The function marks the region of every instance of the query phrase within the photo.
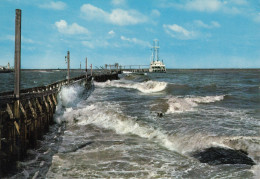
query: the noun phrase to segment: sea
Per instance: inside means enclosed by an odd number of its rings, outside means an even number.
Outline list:
[[[50,131],[44,135],[43,140],[39,140],[37,148],[28,150],[28,155],[26,159],[16,163],[17,169],[10,172],[6,178],[62,178],[66,179],[77,178],[214,178],[249,178],[256,179],[260,178],[260,69],[223,69],[201,70],[187,70],[173,69],[163,73],[134,73],[124,72],[119,75],[120,80],[101,82],[93,82],[93,87],[89,90],[78,84],[62,88],[58,95],[58,102],[54,119],[55,124],[50,127]],[[62,71],[22,71],[22,88],[45,85],[66,78],[66,72]],[[0,92],[8,91],[13,89],[13,74],[0,74]],[[76,76],[84,72],[73,72],[72,75]]]

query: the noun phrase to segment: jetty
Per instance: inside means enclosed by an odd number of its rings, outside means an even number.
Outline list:
[[[20,89],[21,69],[21,10],[16,8],[15,29],[15,61],[14,74],[15,78],[14,83],[14,90],[6,92],[0,93],[0,176],[5,174],[14,166],[16,161],[21,160],[26,156],[26,152],[29,148],[33,148],[37,145],[37,140],[42,139],[43,135],[48,131],[50,125],[54,123],[53,120],[54,114],[58,103],[57,96],[62,87],[77,84],[84,85],[87,91],[93,87],[93,81],[102,82],[109,80],[114,80],[118,79],[118,72],[114,71],[99,73],[93,73],[91,64],[90,74],[88,73],[87,66],[87,57],[86,60],[86,65],[85,74],[74,78],[70,78],[70,53],[68,50],[66,58],[68,66],[67,79],[62,80],[48,85],[24,89]]]

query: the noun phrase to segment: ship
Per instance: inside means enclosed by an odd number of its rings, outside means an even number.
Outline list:
[[[166,68],[163,62],[163,61],[164,60],[160,61],[159,56],[159,40],[155,39],[153,42],[152,52],[151,61],[150,65],[149,72],[164,73],[166,73]]]
[[[8,63],[7,67],[5,66],[0,66],[0,73],[9,73],[13,72],[13,69],[10,68],[10,64]]]

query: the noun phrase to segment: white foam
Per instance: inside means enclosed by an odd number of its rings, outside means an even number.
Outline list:
[[[125,74],[131,74],[133,72],[127,71],[121,71]]]
[[[95,83],[96,86],[101,87],[112,87],[125,88],[136,89],[143,93],[153,93],[162,91],[167,87],[167,83],[165,82],[153,81],[139,82],[141,83],[127,81],[123,80],[119,80],[121,81],[109,81],[102,83]]]
[[[99,127],[113,130],[119,134],[134,134],[146,139],[155,141],[161,145],[171,150],[175,151],[174,143],[168,140],[168,135],[157,129],[153,129],[155,128],[149,126],[140,124],[132,117],[124,115],[119,108],[120,106],[104,102],[100,103],[89,105],[82,109],[72,110],[70,109],[65,111],[62,117],[62,120],[66,120],[69,122],[73,122],[73,118],[77,118],[78,122],[78,125],[84,125],[93,124]]]
[[[171,151],[175,151],[181,154],[185,155],[191,152],[211,147],[219,147],[230,148],[238,150],[240,149],[248,152],[250,156],[254,159],[255,156],[259,156],[260,146],[260,137],[248,137],[212,136],[202,133],[192,133],[170,135],[159,129],[137,121],[134,117],[128,116],[123,113],[120,106],[109,102],[97,102],[80,109],[67,108],[62,117],[62,118],[70,123],[75,124],[75,117],[78,125],[94,125],[98,127],[112,130],[121,135],[133,134],[138,136],[149,140],[155,142]],[[206,101],[213,101],[206,98],[208,100],[203,100],[199,99],[199,101],[205,102]]]
[[[83,91],[85,90],[84,87],[79,85],[80,84],[76,84],[71,86],[66,86],[62,87],[61,91],[58,94],[58,98],[57,96],[58,101],[58,105],[56,107],[56,114],[55,121],[60,124],[62,121],[60,117],[60,113],[63,113],[64,107],[66,111],[69,112],[72,110],[71,107],[74,106],[81,100],[80,97]]]
[[[224,95],[220,95],[222,96],[215,96],[197,97],[184,97],[186,98],[180,97],[170,97],[170,99],[168,101],[169,109],[168,107],[167,113],[172,113],[189,111],[193,111],[194,109],[194,107],[198,106],[199,103],[210,103],[223,100],[224,99]]]

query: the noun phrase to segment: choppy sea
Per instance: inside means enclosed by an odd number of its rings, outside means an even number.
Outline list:
[[[50,128],[50,132],[45,135],[43,140],[38,142],[37,149],[30,149],[26,160],[17,162],[17,171],[10,173],[9,178],[133,178],[260,178],[260,70],[168,70],[167,73],[146,73],[142,74],[124,73],[120,75],[120,80],[110,81],[102,83],[93,82],[93,89],[87,92],[83,86],[75,85],[68,87],[63,87],[58,96],[58,105],[56,109],[55,119],[56,123]],[[222,163],[217,160],[205,163],[199,159],[203,153],[209,148],[217,150],[224,149],[232,151],[243,151],[255,164],[251,165],[238,162],[230,163],[228,158]],[[29,87],[47,84],[64,78],[66,72],[58,72],[40,71],[36,72],[23,72],[23,87]],[[6,79],[0,73],[0,91],[12,90],[11,74],[4,74]]]

